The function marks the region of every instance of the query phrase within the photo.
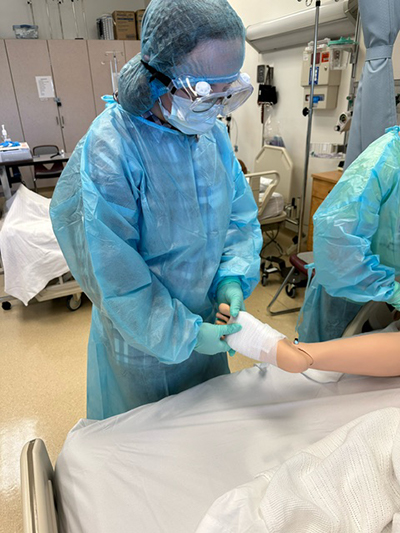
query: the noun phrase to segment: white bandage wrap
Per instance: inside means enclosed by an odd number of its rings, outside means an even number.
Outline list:
[[[237,323],[242,325],[242,329],[238,332],[226,337],[226,341],[232,349],[248,357],[261,361],[270,363],[277,366],[277,346],[278,342],[286,337],[268,325],[263,323],[247,312],[240,311],[237,318],[230,317],[229,323]]]

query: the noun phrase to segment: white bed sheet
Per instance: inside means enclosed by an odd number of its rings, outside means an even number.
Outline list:
[[[266,206],[261,216],[261,221],[272,217],[276,217],[282,213],[284,209],[284,198],[281,194],[277,192],[273,192],[271,197]],[[260,182],[259,205],[261,205],[267,187],[274,181],[270,178],[265,177],[261,177]],[[250,182],[250,178],[246,178],[248,183]]]
[[[69,434],[56,464],[56,483],[61,533],[93,532],[180,533],[194,532],[211,505],[217,498],[237,486],[247,482],[261,472],[278,465],[299,451],[316,442],[344,424],[366,413],[387,407],[400,407],[400,378],[372,378],[345,376],[337,383],[317,383],[304,376],[286,373],[274,367],[258,366],[238,373],[219,377],[180,394],[100,422],[81,420]]]
[[[285,533],[294,531],[298,533],[400,533],[398,525],[393,527],[400,517],[400,408],[391,407],[368,413],[346,424],[287,460],[281,465],[258,474],[253,480],[230,491],[215,501],[195,533]]]
[[[69,270],[53,231],[49,213],[50,199],[41,196],[20,185],[16,194],[7,202],[9,209],[2,223],[0,234],[0,248],[4,270],[4,289],[6,293],[20,300],[26,305],[34,297],[52,280],[67,273]]]
[[[284,208],[284,198],[280,193],[274,192],[269,200],[260,217],[260,220],[263,221],[269,218],[278,216],[283,212]],[[264,193],[260,193],[259,199],[259,203],[262,203]]]

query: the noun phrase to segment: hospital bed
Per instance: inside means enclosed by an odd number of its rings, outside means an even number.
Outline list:
[[[291,195],[293,171],[293,164],[289,155],[285,148],[268,145],[264,145],[255,160],[254,168],[254,172],[246,175],[253,192],[254,198],[259,208],[258,217],[263,232],[267,235],[268,239],[263,248],[264,250],[269,244],[274,243],[282,256],[283,251],[276,239],[281,225],[288,219],[287,210],[287,206],[290,205],[292,200]],[[277,232],[272,236],[272,231]]]
[[[15,195],[6,202],[6,214],[0,222],[0,288],[2,295],[0,301],[4,310],[9,310],[13,301],[21,300],[26,306],[33,297],[39,302],[67,296],[67,307],[72,311],[78,310],[81,305],[81,298],[82,292],[78,284],[73,278],[64,259],[52,229],[49,214],[49,208],[50,200],[34,193],[21,185]]]
[[[26,444],[21,455],[21,479],[24,533],[120,532],[137,531],[141,533],[167,532],[180,533],[194,532],[214,501],[228,491],[254,478],[259,472],[275,466],[349,422],[365,414],[389,407],[400,407],[400,378],[375,378],[356,376],[333,377],[322,384],[314,375],[290,374],[268,365],[257,365],[241,372],[218,377],[182,393],[103,421],[80,420],[68,435],[54,472],[42,439],[34,439]],[[353,331],[359,332],[364,324],[364,315],[361,321],[352,325]]]
[[[34,298],[39,302],[51,300],[58,298],[66,297],[66,302],[67,308],[71,311],[76,311],[82,306],[82,291],[78,283],[73,279],[72,274],[68,273],[50,281],[43,290],[38,293]],[[0,302],[3,310],[7,311],[11,309],[13,302],[18,302],[18,299],[7,294],[2,295],[4,296],[0,296]],[[0,279],[4,281],[4,271],[0,257]],[[1,292],[4,292],[4,282],[0,289]]]

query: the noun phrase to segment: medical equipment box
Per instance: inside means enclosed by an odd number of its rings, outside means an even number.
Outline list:
[[[141,39],[142,27],[142,21],[145,11],[146,10],[140,10],[136,11],[136,21],[137,39],[139,40]]]
[[[23,24],[21,25],[13,25],[13,29],[15,34],[16,39],[38,39],[38,26],[36,25]]]
[[[318,42],[315,64],[314,85],[314,107],[317,109],[332,109],[336,108],[339,89],[341,78],[341,70],[332,70],[330,67],[330,62],[332,51],[328,47],[329,38]],[[301,84],[304,88],[304,97],[303,104],[308,107],[311,90],[313,58],[313,47],[311,42],[305,49],[303,55],[301,79]]]
[[[108,14],[104,14],[96,20],[98,38],[102,40],[114,40],[114,22],[112,16]]]
[[[116,40],[137,40],[136,23],[136,16],[135,11],[114,11],[112,15],[114,23],[114,36]]]
[[[32,159],[32,155],[27,143],[22,143],[17,147],[0,147],[0,164],[15,161],[28,160]]]

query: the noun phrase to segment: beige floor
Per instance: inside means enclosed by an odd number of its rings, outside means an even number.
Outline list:
[[[53,463],[59,453],[68,431],[81,418],[85,416],[86,348],[89,331],[91,305],[86,299],[81,309],[72,313],[66,309],[65,299],[33,304],[27,307],[16,305],[9,311],[0,310],[1,363],[0,372],[0,533],[22,532],[22,524],[19,481],[19,458],[22,447],[30,439],[39,437],[44,440]],[[291,314],[274,317],[267,316],[266,306],[281,282],[276,275],[267,287],[258,286],[247,303],[248,311],[292,338],[297,315]],[[253,365],[251,360],[237,354],[230,361],[231,371],[237,371]],[[291,307],[294,302],[282,293],[278,308]],[[301,303],[303,295],[302,290],[297,298],[297,303]]]

